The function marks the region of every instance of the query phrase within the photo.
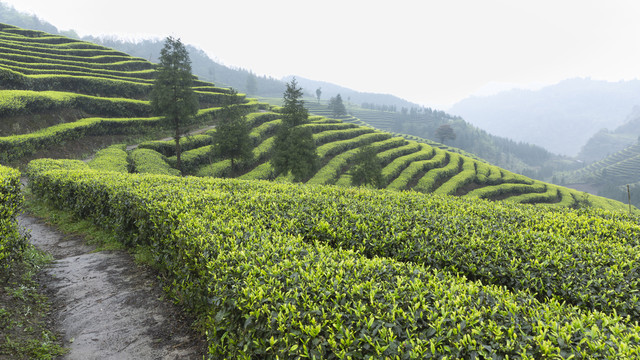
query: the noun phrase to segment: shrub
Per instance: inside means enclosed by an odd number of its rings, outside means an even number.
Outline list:
[[[164,140],[148,141],[140,143],[138,147],[144,149],[148,149],[156,151],[166,157],[175,156],[175,140],[171,139],[172,140]],[[199,135],[188,135],[180,138],[180,145],[182,150],[185,151],[196,149],[200,147],[212,144],[213,138],[208,134],[201,134]]]
[[[409,358],[441,357],[462,358],[553,358],[577,354],[582,358],[635,357],[639,354],[640,334],[637,325],[614,310],[634,311],[633,289],[638,277],[625,275],[634,265],[638,250],[624,240],[638,238],[637,218],[628,219],[605,212],[584,213],[549,211],[534,207],[407,193],[224,180],[124,174],[90,171],[48,171],[37,162],[28,173],[36,191],[56,203],[115,231],[132,246],[147,245],[170,282],[170,294],[198,315],[209,339],[209,356],[216,358],[292,358],[296,357]],[[457,274],[467,272],[483,282],[475,282]],[[538,296],[551,295],[543,302],[534,295],[540,288]],[[594,306],[607,312],[593,311]]]
[[[167,175],[180,176],[179,170],[170,167],[163,155],[153,150],[140,148],[133,151],[130,156],[134,171],[138,173],[160,174]]]
[[[460,167],[462,160],[458,154],[453,153],[449,153],[448,159],[448,163],[442,167],[432,168],[427,171],[425,175],[421,177],[416,185],[413,189],[417,191],[426,192],[432,192],[436,190],[436,184],[440,181],[452,177],[460,172]],[[451,190],[448,186],[444,191],[449,191]],[[475,168],[474,170],[474,176],[475,174]]]
[[[23,200],[23,196],[20,187],[20,172],[12,168],[0,166],[0,280],[5,281],[10,274],[12,266],[17,262],[21,261],[28,242],[26,235],[20,234],[17,218],[21,208]]]
[[[125,149],[126,145],[113,145],[111,146],[99,151],[94,155],[93,159],[88,162],[89,167],[99,170],[125,173],[129,173],[129,164],[128,155]]]
[[[181,157],[182,163],[183,172],[186,174],[195,174],[200,167],[207,164],[211,164],[214,160],[213,149],[213,145],[206,145],[198,148],[183,152]],[[176,168],[177,163],[176,155],[171,157],[167,158],[167,162],[173,167]]]
[[[433,151],[432,154],[436,154],[427,160],[417,161],[413,161],[401,172],[399,176],[389,183],[386,189],[395,190],[402,190],[406,189],[408,184],[420,174],[429,170],[443,165],[448,159],[450,153],[432,147]],[[387,174],[383,168],[383,175]]]
[[[441,173],[439,181],[440,180],[446,177],[451,177],[433,192],[438,193],[436,194],[451,195],[455,195],[457,191],[466,185],[472,182],[476,179],[476,162],[467,158],[460,157],[463,162],[462,167],[462,171],[456,174],[456,173],[452,171],[447,175]]]

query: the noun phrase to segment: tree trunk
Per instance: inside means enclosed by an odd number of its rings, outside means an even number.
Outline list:
[[[180,133],[179,120],[178,119],[174,119],[175,131],[175,136],[174,136],[176,144],[175,147],[177,164],[176,165],[182,176],[184,176],[184,174],[181,161],[181,154],[180,137]]]
[[[177,169],[180,171],[181,175],[184,175],[182,168],[181,159],[181,154],[180,137],[178,136],[175,137],[176,147],[176,153],[177,165]]]

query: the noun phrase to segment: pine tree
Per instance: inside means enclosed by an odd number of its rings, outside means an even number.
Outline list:
[[[248,95],[249,94],[257,94],[258,90],[257,78],[255,74],[253,72],[249,72],[247,76],[246,85]]]
[[[191,63],[186,49],[179,39],[167,36],[160,58],[160,64],[151,94],[151,104],[155,113],[164,116],[173,126],[178,170],[182,172],[180,139],[184,132],[184,124],[189,118],[197,113],[199,106],[197,96],[191,88],[192,84]]]
[[[346,115],[347,113],[346,109],[340,94],[339,94],[335,97],[330,98],[328,107],[331,110],[334,117],[337,117]]]
[[[249,135],[250,129],[240,108],[234,106],[237,92],[232,89],[231,96],[228,97],[223,109],[221,117],[216,127],[216,131],[213,136],[213,149],[215,155],[224,159],[230,159],[232,172],[236,170],[236,161],[249,160],[252,156],[252,148],[251,139]]]
[[[371,186],[375,188],[380,188],[384,186],[384,179],[382,175],[382,167],[380,159],[377,156],[375,149],[368,145],[359,149],[358,153],[356,154],[355,163],[351,171],[352,175],[351,179],[352,185],[359,186]]]
[[[271,159],[276,175],[292,173],[295,182],[300,182],[306,180],[317,170],[318,160],[315,141],[312,133],[310,129],[300,126],[308,121],[308,113],[301,98],[303,94],[302,89],[297,87],[297,83],[295,77],[291,82],[286,84],[287,88],[283,96],[284,102],[282,110],[283,122],[276,135]]]
[[[302,88],[298,88],[296,79],[294,77],[291,82],[286,84],[286,90],[283,96],[283,107],[281,111],[283,115],[283,125],[288,128],[291,128],[306,123],[308,120],[308,112],[304,105],[304,101],[302,100],[303,92]]]
[[[443,124],[438,127],[435,132],[434,136],[441,141],[439,142],[444,144],[445,139],[446,140],[454,140],[456,139],[456,135],[452,127],[448,124]]]

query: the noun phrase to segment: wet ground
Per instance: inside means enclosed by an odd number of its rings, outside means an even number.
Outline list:
[[[92,253],[93,248],[84,244],[82,238],[63,235],[54,228],[31,216],[21,214],[19,221],[22,226],[31,230],[31,242],[40,249],[52,254],[56,260],[42,273],[42,282],[51,301],[55,328],[63,337],[63,346],[70,350],[62,359],[202,359],[206,351],[206,345],[202,338],[190,328],[191,321],[181,311],[167,300],[162,299],[163,293],[154,274],[149,270],[136,264],[130,255],[121,251],[105,251]]]

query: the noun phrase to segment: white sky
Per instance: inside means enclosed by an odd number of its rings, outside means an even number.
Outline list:
[[[640,76],[640,0],[442,0],[436,1],[322,0],[201,0],[99,0],[2,0],[19,10],[33,13],[62,30],[74,29],[81,35],[115,34],[128,37],[177,35],[185,43],[196,45],[224,64],[253,70],[256,74],[277,77],[292,75],[336,83],[356,90],[393,94],[417,103],[442,109],[472,94],[483,94],[515,85],[529,87],[555,83],[567,78],[584,77],[613,81],[634,79]]]

